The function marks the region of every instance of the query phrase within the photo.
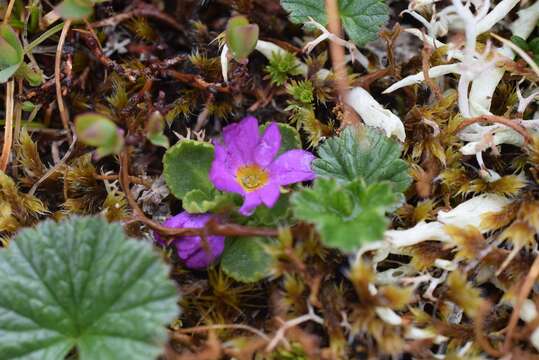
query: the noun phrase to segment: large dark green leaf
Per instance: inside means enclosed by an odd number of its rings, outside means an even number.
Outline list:
[[[368,185],[385,180],[391,182],[394,191],[399,192],[405,191],[411,183],[411,178],[408,172],[408,165],[400,157],[401,149],[398,143],[375,129],[368,127],[357,129],[348,126],[339,136],[330,139],[320,146],[318,150],[320,158],[313,161],[313,169],[319,177],[334,178],[341,184],[362,177]]]
[[[168,277],[168,269],[148,243],[127,238],[119,224],[109,224],[101,218],[73,218],[59,223],[47,221],[32,229],[23,230],[10,243],[9,247],[0,251],[0,354],[2,360],[17,359],[56,360],[63,359],[72,347],[77,347],[80,360],[133,359],[147,360],[157,358],[166,337],[165,326],[178,315],[176,287]]]

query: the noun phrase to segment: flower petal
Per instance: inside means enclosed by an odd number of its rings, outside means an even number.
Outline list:
[[[267,128],[261,138],[255,150],[254,159],[257,164],[263,167],[268,166],[273,160],[277,154],[281,145],[281,136],[279,128],[276,122],[272,122]]]
[[[197,239],[197,246],[193,250],[195,251],[184,251],[187,249],[182,249],[180,244],[177,245],[178,256],[183,260],[188,268],[195,269],[201,269],[206,267],[212,263],[215,259],[221,255],[224,249],[224,243],[225,237],[221,236],[208,236],[209,253],[202,246],[200,237],[192,237]]]
[[[259,195],[258,191],[254,191],[256,192],[245,193],[244,197],[244,201],[243,204],[239,210],[240,213],[245,216],[249,216],[253,214],[256,207],[260,205],[262,202],[262,200]]]
[[[240,164],[238,159],[233,157],[235,156],[229,153],[222,145],[216,143],[214,144],[215,152],[215,157],[210,168],[209,177],[210,180],[218,190],[238,193],[243,194],[244,193],[243,189],[236,179],[235,172]]]
[[[301,150],[290,150],[279,156],[269,167],[270,175],[270,181],[280,185],[285,185],[314,179],[316,175],[311,168],[311,163],[314,158],[313,154],[307,151]]]
[[[276,184],[272,183],[269,183],[268,185],[256,191],[262,201],[267,207],[271,208],[274,206],[278,199],[280,194],[280,186]]]
[[[210,252],[206,252],[202,246],[202,239],[198,236],[179,236],[174,239],[173,243],[179,256],[186,264],[187,268],[199,269],[207,266],[221,254],[224,248],[225,236],[208,236],[208,243]],[[168,219],[163,225],[170,228],[201,228],[212,218],[212,214],[190,214],[185,211]],[[165,241],[156,233],[156,241],[165,244]]]
[[[223,129],[223,135],[225,146],[229,152],[236,154],[241,158],[244,164],[250,164],[254,162],[254,152],[260,140],[260,136],[258,128],[258,122],[256,118],[251,116],[248,116],[239,123],[232,124],[227,126]]]

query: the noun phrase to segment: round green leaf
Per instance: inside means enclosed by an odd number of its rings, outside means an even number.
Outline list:
[[[396,141],[386,136],[376,129],[369,127],[358,129],[347,127],[340,135],[329,139],[318,148],[319,158],[313,161],[313,169],[318,177],[335,179],[340,183],[345,183],[361,177],[369,184],[386,180],[391,182],[394,192],[404,192],[411,183],[408,166],[404,160],[400,159],[401,147]]]
[[[208,176],[211,165],[214,158],[214,150],[212,145],[208,143],[191,140],[183,140],[168,149],[163,159],[165,180],[171,192],[176,198],[181,199],[189,192],[193,190],[200,190],[205,193],[210,193],[213,188]]]
[[[270,275],[272,256],[265,251],[264,246],[267,240],[257,237],[242,237],[233,239],[227,244],[221,259],[221,267],[226,274],[236,280],[242,282],[256,282]]]
[[[178,314],[176,287],[168,277],[168,269],[153,250],[149,243],[126,238],[120,224],[109,224],[101,218],[74,218],[57,223],[50,221],[43,222],[34,229],[23,230],[11,242],[7,249],[0,250],[0,353],[2,359],[62,360],[72,348],[77,347],[80,360],[111,359],[122,358],[140,360],[154,359],[159,355],[166,337],[165,325],[173,321]]]

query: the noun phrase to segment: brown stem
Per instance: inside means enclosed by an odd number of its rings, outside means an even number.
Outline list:
[[[270,228],[257,228],[244,226],[233,224],[219,224],[216,220],[211,220],[206,224],[204,228],[180,228],[178,229],[166,227],[146,217],[134,198],[129,188],[130,178],[128,171],[129,164],[127,150],[124,150],[120,156],[120,183],[129,204],[133,210],[135,218],[154,230],[165,236],[202,236],[210,235],[233,236],[253,236],[274,237],[278,236],[278,230]]]
[[[81,38],[85,44],[99,62],[112,71],[116,72],[119,75],[125,77],[132,82],[136,80],[135,74],[127,70],[119,64],[112,60],[104,54],[102,50],[96,37],[92,33],[84,32],[79,32]]]
[[[58,107],[64,129],[69,134],[70,129],[69,126],[69,117],[64,105],[62,92],[61,81],[61,63],[63,48],[66,37],[71,25],[71,20],[66,20],[63,27],[58,44],[56,52],[55,61],[55,82],[56,92]],[[67,140],[71,141],[71,137],[69,135]]]
[[[151,185],[149,182],[134,176],[130,176],[129,179],[130,183],[139,184],[139,185],[143,185],[146,187],[151,187]],[[119,179],[119,175],[105,175],[97,174],[93,176],[99,180],[105,180],[114,181]]]
[[[495,357],[499,357],[503,355],[501,351],[493,347],[487,338],[484,333],[483,324],[486,316],[491,307],[490,303],[487,301],[481,302],[481,304],[474,322],[474,331],[475,339],[481,348],[490,355]]]
[[[434,82],[431,78],[429,74],[429,70],[430,66],[429,61],[432,54],[432,49],[426,41],[424,31],[423,33],[424,41],[424,45],[422,51],[422,71],[424,76],[425,82],[430,89],[436,97],[437,101],[441,101],[443,97],[440,89]]]
[[[527,130],[515,121],[504,117],[493,115],[482,115],[480,116],[464,120],[457,128],[455,131],[456,134],[466,127],[475,123],[497,123],[505,125],[511,128],[520,134],[524,139],[526,143],[530,143],[532,139],[531,135],[527,131]]]
[[[185,73],[174,70],[167,69],[163,71],[163,74],[171,77],[181,82],[187,83],[197,88],[202,89],[209,89],[214,90],[221,93],[227,93],[231,90],[227,87],[217,83],[209,83],[205,81],[202,77],[198,75]]]
[[[9,80],[6,86],[6,105],[5,116],[4,137],[4,141],[0,158],[0,170],[4,172],[6,171],[9,161],[11,151],[13,135],[13,123],[14,101],[14,89],[15,85],[14,80]]]
[[[115,26],[121,22],[129,19],[135,17],[149,17],[154,18],[161,21],[166,24],[179,31],[184,32],[184,28],[172,17],[160,11],[154,7],[146,4],[142,4],[137,8],[133,10],[120,14],[111,17],[91,24],[93,28],[108,26]]]
[[[332,62],[332,66],[334,71],[337,91],[342,102],[348,89],[348,81],[345,63],[345,52],[343,47],[332,41],[330,43],[330,51]],[[326,9],[328,17],[328,30],[340,38],[343,38],[342,33],[337,0],[325,0]],[[350,115],[350,109],[344,104],[342,127],[353,124],[357,122],[357,117]]]
[[[520,312],[523,304],[525,300],[528,296],[535,283],[536,280],[539,275],[539,256],[536,257],[520,289],[517,300],[512,312],[509,323],[507,327],[507,331],[505,341],[503,347],[503,352],[507,353],[511,347],[512,338],[518,321]]]

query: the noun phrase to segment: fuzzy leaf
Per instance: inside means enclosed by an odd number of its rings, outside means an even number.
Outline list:
[[[255,282],[269,276],[272,260],[271,256],[265,251],[264,247],[265,239],[257,237],[243,237],[233,239],[227,244],[221,259],[221,267],[225,273],[237,281],[246,282]]]
[[[176,198],[181,199],[185,197],[187,193],[193,190],[199,190],[204,193],[208,194],[213,190],[213,186],[209,179],[208,175],[214,156],[214,150],[212,145],[208,143],[190,140],[182,140],[167,150],[163,160],[165,181],[171,192]]]
[[[400,145],[395,141],[385,136],[377,130],[368,127],[356,131],[353,127],[348,127],[337,137],[331,138],[319,147],[319,159],[313,160],[313,169],[319,177],[334,178],[340,183],[354,180],[361,176],[368,185],[385,180],[390,181],[395,192],[404,192],[410,184],[411,180],[406,162],[400,159]]]
[[[384,2],[379,0],[339,0],[339,12],[343,26],[351,40],[358,46],[363,46],[368,42],[376,39],[381,26],[388,20],[388,9]],[[325,6],[325,2],[320,0],[281,0],[282,7],[289,12],[291,21],[298,23],[306,23],[310,16],[316,21],[324,25],[328,24]]]
[[[277,123],[281,137],[281,145],[278,154],[279,155],[289,150],[297,149],[301,149],[302,145],[299,133],[295,128],[289,125],[281,123]],[[271,123],[264,123],[260,128],[261,135]]]
[[[0,250],[0,350],[2,359],[27,359],[52,360],[63,359],[73,347],[78,347],[78,358],[82,360],[99,359],[117,359],[120,353],[122,358],[146,360],[156,358],[166,338],[165,325],[174,320],[178,313],[176,287],[168,278],[168,269],[148,243],[127,239],[120,225],[107,223],[103,218],[74,218],[58,223],[46,220],[34,229],[26,229],[18,234],[7,249]]]
[[[388,222],[384,214],[398,202],[399,196],[392,191],[391,184],[386,181],[368,185],[361,178],[345,184],[340,184],[334,179],[317,178],[312,188],[306,188],[292,195],[292,203],[295,216],[300,219],[314,224],[321,236],[322,241],[326,246],[339,249],[346,252],[357,250],[363,243],[382,239]]]

